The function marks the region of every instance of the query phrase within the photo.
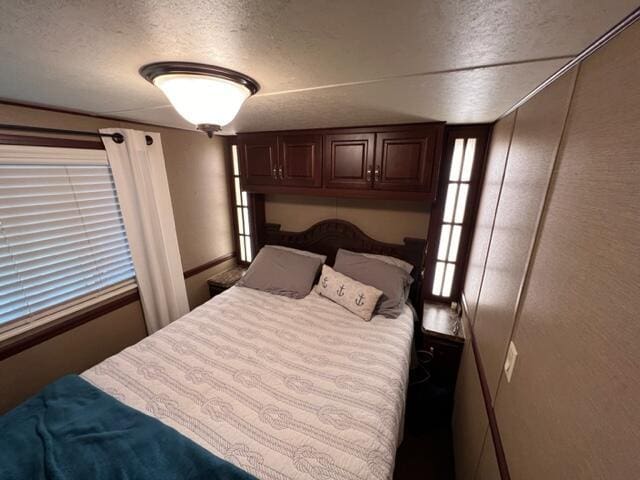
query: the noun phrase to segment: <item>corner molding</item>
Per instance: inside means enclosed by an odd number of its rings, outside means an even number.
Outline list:
[[[497,121],[507,116],[511,113],[519,108],[544,89],[559,78],[593,54],[611,40],[640,19],[640,7],[638,7],[617,24],[606,32],[587,47],[575,57],[545,80],[539,85],[504,113],[498,117]]]

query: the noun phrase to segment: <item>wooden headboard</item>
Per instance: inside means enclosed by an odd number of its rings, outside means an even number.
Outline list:
[[[305,230],[300,232],[290,232],[280,230],[280,225],[266,223],[264,227],[264,234],[260,236],[264,244],[280,245],[326,255],[328,265],[333,266],[338,249],[342,248],[356,252],[387,255],[399,258],[413,265],[412,277],[415,278],[411,288],[410,299],[419,314],[422,310],[422,284],[424,269],[425,250],[427,241],[423,239],[409,238],[404,238],[404,244],[391,244],[374,240],[353,224],[343,220],[331,219],[319,222]]]

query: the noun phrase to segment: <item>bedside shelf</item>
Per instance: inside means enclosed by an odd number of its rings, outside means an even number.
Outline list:
[[[439,338],[453,342],[460,343],[464,343],[465,339],[461,324],[461,321],[457,314],[447,306],[438,304],[424,302],[423,315],[421,326],[422,333],[427,336]]]
[[[241,266],[236,266],[223,272],[218,273],[210,277],[207,281],[209,288],[210,295],[212,298],[228,289],[237,283],[237,282],[246,271],[246,268]]]
[[[410,424],[416,433],[431,428],[450,424],[458,368],[465,340],[460,321],[455,312],[445,305],[424,302],[421,326],[416,335],[416,359],[417,365],[416,372],[427,377],[422,381],[418,380],[410,387],[407,406],[410,418]]]

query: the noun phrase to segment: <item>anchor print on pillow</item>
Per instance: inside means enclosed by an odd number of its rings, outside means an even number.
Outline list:
[[[362,283],[355,280],[332,269],[331,267],[324,265],[322,271],[320,283],[316,287],[316,292],[322,296],[326,297],[367,321],[371,319],[373,312],[382,292],[374,287]]]

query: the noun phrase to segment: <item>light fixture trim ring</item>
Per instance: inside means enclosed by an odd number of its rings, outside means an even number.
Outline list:
[[[163,75],[178,74],[184,74],[199,75],[207,77],[214,77],[219,78],[239,84],[247,88],[252,96],[261,88],[256,80],[246,75],[236,71],[222,67],[192,62],[156,62],[142,66],[139,71],[141,76],[154,85],[153,79]]]

